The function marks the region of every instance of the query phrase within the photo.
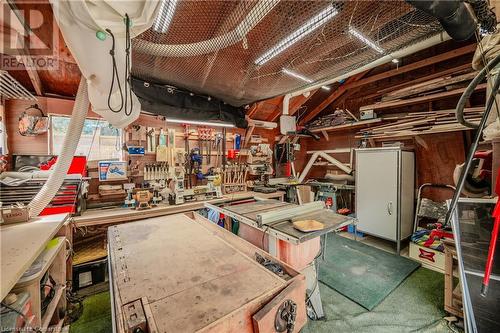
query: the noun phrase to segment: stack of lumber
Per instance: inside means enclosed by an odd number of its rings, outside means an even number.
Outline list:
[[[359,131],[355,137],[357,138],[378,139],[383,139],[409,137],[420,135],[456,131],[470,129],[458,123],[455,114],[455,109],[447,110],[423,112],[416,112],[399,115],[388,116],[383,118],[384,121],[394,121],[389,124],[384,124]],[[470,122],[478,124],[484,111],[484,106],[464,109],[464,118]]]
[[[455,76],[451,75],[441,77],[431,80],[393,91],[390,92],[382,96],[381,101],[389,101],[398,99],[403,98],[412,97],[420,95],[426,95],[430,93],[434,93],[451,90],[458,87],[455,85],[463,86],[462,82],[472,80],[476,74],[476,72],[471,72]]]
[[[373,104],[362,106],[359,111],[368,110],[375,110],[396,108],[411,105],[419,104],[450,97],[457,97],[463,93],[471,79],[476,75],[476,72],[467,72],[469,73],[454,75],[449,75],[409,86],[396,90],[387,93],[382,96],[381,101]],[[486,83],[476,86],[476,91],[482,90],[486,89]]]

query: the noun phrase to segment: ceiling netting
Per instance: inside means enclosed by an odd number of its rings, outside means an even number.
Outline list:
[[[164,0],[164,6],[171,6],[151,29],[133,40],[133,75],[145,80],[175,86],[219,98],[230,104],[238,106],[283,94],[327,78],[347,73],[353,69],[371,62],[383,56],[436,34],[441,28],[436,20],[402,1],[274,1],[270,0],[250,1],[185,1]],[[301,78],[292,75],[297,73]]]

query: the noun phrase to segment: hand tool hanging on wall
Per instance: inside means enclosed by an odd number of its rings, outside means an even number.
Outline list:
[[[167,143],[166,137],[164,132],[163,129],[160,129],[159,139],[158,141],[158,145],[156,149],[156,161],[160,162],[164,162],[168,161],[168,154],[167,147],[166,143]]]
[[[208,152],[207,153],[207,164],[211,164],[212,145],[213,130],[211,128],[207,130],[207,148]]]
[[[151,127],[147,127],[146,131],[147,143],[147,152],[151,153],[155,153],[156,151],[156,133],[155,128]]]
[[[225,126],[222,130],[222,164],[222,168],[225,169],[227,163],[226,154],[226,143],[227,135]]]
[[[183,124],[184,128],[185,149],[185,172],[187,176],[186,179],[186,188],[192,188],[191,171],[190,150],[189,141],[189,125],[185,124]]]
[[[222,156],[222,142],[223,138],[222,137],[222,133],[216,133],[214,137],[214,141],[213,143],[216,150],[216,159],[214,165],[215,167],[219,167],[219,160]]]
[[[168,162],[170,167],[169,170],[170,177],[173,178],[175,175],[175,168],[177,160],[177,156],[175,138],[175,129],[171,128],[172,129],[168,129],[167,143],[168,155]]]

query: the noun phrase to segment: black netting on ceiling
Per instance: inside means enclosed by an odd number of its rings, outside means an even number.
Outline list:
[[[133,40],[133,75],[144,80],[178,86],[196,92],[211,95],[237,106],[283,94],[327,78],[347,73],[353,69],[371,62],[384,55],[406,47],[431,36],[442,29],[435,19],[401,1],[285,1],[262,0],[258,1],[187,1],[163,0],[163,9],[152,28]]]

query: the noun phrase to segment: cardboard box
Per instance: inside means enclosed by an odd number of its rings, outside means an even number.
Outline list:
[[[410,258],[420,262],[422,266],[439,272],[444,273],[445,265],[445,254],[442,252],[433,249],[418,245],[410,241],[409,250],[409,256]]]
[[[17,207],[13,206],[15,207],[0,207],[0,223],[5,224],[17,223],[26,222],[29,220],[29,210],[28,206],[21,207]]]

